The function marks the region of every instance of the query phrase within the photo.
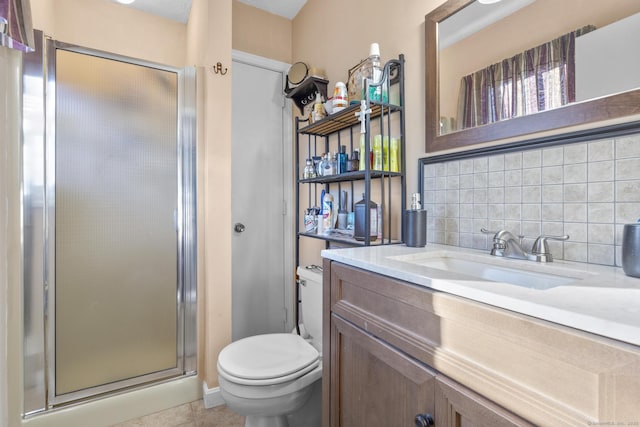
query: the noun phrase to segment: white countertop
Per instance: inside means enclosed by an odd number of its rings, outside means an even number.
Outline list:
[[[323,250],[321,254],[325,258],[433,289],[552,322],[640,346],[640,278],[627,277],[621,268],[563,261],[544,263],[495,257],[484,251],[448,246],[430,244],[423,248],[411,248],[404,245],[392,245]],[[539,288],[534,288],[482,279],[468,275],[459,269],[454,272],[422,265],[434,257],[441,256],[490,264],[500,269],[510,269],[569,277],[571,283]]]

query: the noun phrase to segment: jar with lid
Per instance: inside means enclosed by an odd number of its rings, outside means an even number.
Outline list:
[[[348,97],[346,85],[342,82],[337,82],[335,86],[333,100],[333,113],[343,110],[348,106]]]
[[[303,174],[303,178],[306,179],[316,178],[316,172],[312,159],[307,159]]]

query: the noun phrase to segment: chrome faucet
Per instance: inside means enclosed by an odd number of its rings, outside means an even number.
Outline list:
[[[512,233],[506,230],[502,230],[495,232],[482,228],[481,232],[487,234],[494,234],[493,241],[493,246],[491,250],[491,255],[495,256],[528,260],[538,262],[552,262],[553,259],[548,247],[547,240],[569,240],[569,235],[559,236],[550,236],[540,235],[535,241],[529,253],[523,248],[522,243],[524,236],[520,235],[516,238]]]

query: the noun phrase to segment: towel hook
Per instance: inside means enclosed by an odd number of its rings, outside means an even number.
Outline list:
[[[228,68],[226,66],[223,71],[221,62],[216,62],[218,63],[214,66],[212,66],[212,68],[215,74],[217,74],[226,75],[227,73]]]

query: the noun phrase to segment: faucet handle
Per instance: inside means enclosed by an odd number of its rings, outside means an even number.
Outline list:
[[[548,247],[547,240],[556,240],[563,241],[569,239],[569,235],[557,236],[552,236],[540,235],[535,241],[532,247],[531,253],[539,258],[544,258],[543,262],[547,261],[548,262],[552,261],[552,256],[550,252]]]

